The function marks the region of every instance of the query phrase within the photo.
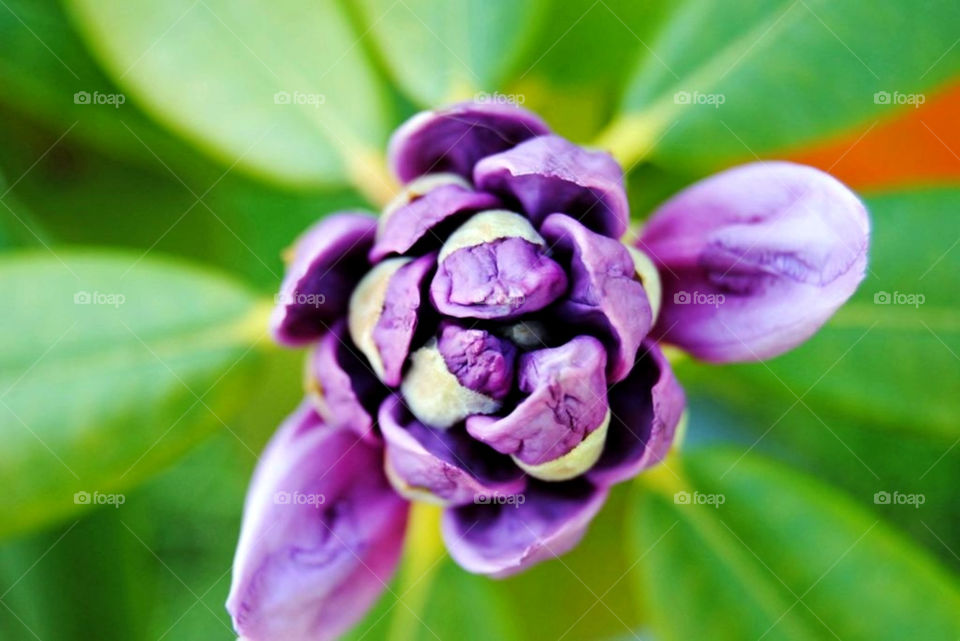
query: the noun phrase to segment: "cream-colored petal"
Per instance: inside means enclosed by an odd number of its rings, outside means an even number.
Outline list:
[[[386,259],[377,265],[363,277],[354,290],[350,298],[348,316],[348,329],[352,341],[366,357],[376,375],[383,381],[384,371],[382,359],[373,339],[373,331],[382,313],[390,278],[403,266],[412,260],[406,257]]]
[[[445,258],[458,249],[480,245],[502,238],[518,237],[540,246],[547,245],[544,240],[527,219],[519,214],[506,210],[487,210],[474,215],[452,233],[440,250],[438,261],[442,262]]]
[[[407,406],[420,422],[435,428],[446,429],[467,417],[476,414],[490,414],[496,412],[501,406],[500,402],[461,385],[455,376],[448,369],[444,360],[437,347],[436,339],[432,339],[425,346],[415,351],[412,355],[409,369],[401,384],[401,391]]]
[[[633,260],[636,273],[647,294],[651,309],[652,315],[652,324],[656,322],[661,305],[662,295],[662,286],[657,268],[647,254],[638,249],[627,245],[627,248]]]

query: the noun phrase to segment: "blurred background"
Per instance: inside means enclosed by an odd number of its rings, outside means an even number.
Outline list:
[[[264,337],[265,315],[284,270],[280,253],[305,226],[335,209],[380,207],[392,188],[382,157],[389,132],[416,111],[462,99],[511,102],[539,112],[562,136],[611,149],[627,170],[631,207],[638,222],[681,187],[720,169],[760,157],[809,163],[837,176],[864,196],[875,224],[869,275],[854,298],[810,343],[771,362],[718,368],[685,361],[676,366],[692,405],[684,447],[668,464],[675,474],[652,473],[617,490],[576,551],[505,582],[469,576],[444,557],[406,559],[389,592],[351,635],[353,639],[641,639],[645,641],[816,639],[960,639],[960,310],[957,302],[960,244],[960,8],[951,0],[836,2],[829,0],[272,0],[0,0],[0,543],[0,640],[234,639],[224,607],[246,484],[264,442],[301,397],[300,354],[273,348]]]

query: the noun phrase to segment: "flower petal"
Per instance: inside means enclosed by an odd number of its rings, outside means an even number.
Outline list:
[[[665,340],[686,349],[700,359],[717,362],[751,361],[771,358],[796,346],[811,336],[849,298],[865,275],[870,222],[863,204],[849,189],[827,174],[812,168],[785,162],[759,162],[729,170],[693,185],[664,204],[645,226],[638,246],[648,253],[662,271],[664,301],[655,332]]]
[[[404,254],[420,243],[439,246],[445,234],[437,227],[445,227],[467,213],[500,207],[499,199],[488,193],[475,191],[466,180],[454,174],[428,174],[411,182],[398,197],[397,201],[386,208],[380,218],[376,240],[369,256],[371,261],[378,261],[392,253]]]
[[[524,212],[538,227],[547,215],[558,212],[567,214],[598,233],[618,239],[626,232],[629,222],[629,210],[621,167],[607,152],[587,150],[556,135],[545,135],[524,142],[509,150],[485,158],[476,164],[473,176],[478,189],[489,191],[520,203]]]
[[[373,242],[376,228],[376,218],[364,213],[341,213],[327,216],[303,233],[296,243],[293,259],[286,272],[270,322],[271,333],[278,343],[290,346],[300,346],[316,340],[327,331],[328,325],[345,313],[350,293],[362,274],[369,268],[367,254]]]
[[[372,341],[378,351],[383,369],[383,380],[385,384],[394,387],[400,384],[402,368],[409,354],[410,346],[419,324],[423,319],[427,306],[422,304],[426,278],[436,264],[436,254],[433,253],[411,261],[398,269],[390,279],[387,285],[386,294],[380,314],[372,331]]]
[[[514,374],[514,363],[517,351],[515,346],[509,340],[500,338],[482,329],[469,329],[452,322],[446,321],[440,327],[437,347],[445,362],[448,370],[457,378],[461,385],[481,394],[500,400],[507,396],[512,387]]]
[[[539,562],[564,554],[578,543],[592,519],[602,506],[608,492],[582,479],[562,483],[531,482],[524,493],[511,500],[493,502],[489,505],[471,505],[445,510],[442,522],[443,537],[449,553],[457,563],[470,572],[498,577],[510,576]]]
[[[428,427],[415,419],[396,394],[385,399],[380,409],[379,422],[384,436],[386,451],[385,463],[388,477],[397,491],[411,500],[420,500],[443,505],[462,505],[477,502],[495,496],[510,496],[522,491],[526,484],[524,474],[513,465],[509,458],[495,452],[469,437],[461,427],[444,430]]]
[[[620,242],[591,231],[570,217],[563,214],[552,214],[542,223],[541,232],[552,245],[556,260],[567,267],[571,282],[570,290],[557,306],[558,315],[565,320],[584,325],[597,332],[603,339],[608,351],[608,369],[610,382],[620,381],[630,372],[639,346],[651,328],[652,322],[651,304],[644,287],[638,279],[635,263],[628,249]]]
[[[586,444],[588,435],[606,425],[608,418],[605,371],[606,355],[602,344],[594,337],[580,336],[561,346],[525,353],[520,357],[518,382],[520,390],[528,395],[504,418],[472,416],[467,421],[467,431],[475,438],[503,453],[510,454],[528,473],[536,475],[536,466],[556,460]],[[591,442],[590,450],[577,456],[583,469],[573,470],[578,474],[590,467],[599,455],[603,444],[602,438],[598,444]],[[550,480],[561,480],[551,475]]]
[[[685,407],[685,395],[663,353],[655,343],[648,341],[629,376],[611,388],[608,394],[612,417],[606,444],[600,459],[587,473],[587,478],[599,485],[609,485],[633,478],[641,471],[661,461],[671,447],[676,429]]]
[[[438,270],[431,284],[431,301],[442,314],[459,318],[512,318],[541,309],[557,299],[566,290],[567,278],[561,266],[547,256],[544,240],[523,216],[503,210],[489,210],[473,216],[450,236],[440,250]]]
[[[373,430],[373,416],[385,394],[385,389],[350,345],[345,323],[342,319],[336,323],[312,349],[308,355],[305,376],[305,385],[310,399],[326,424],[338,426],[346,426],[368,441],[378,442],[379,438]]]
[[[260,461],[246,500],[244,520],[234,564],[233,580],[227,606],[239,635],[250,641],[313,641],[336,638],[360,619],[386,586],[400,555],[408,506],[392,489],[381,471],[382,449],[361,440],[347,428],[324,425],[309,403],[305,403],[279,428]]]
[[[395,132],[390,141],[388,155],[390,166],[401,181],[406,182],[426,173],[452,172],[470,179],[475,162],[484,157],[508,149],[529,138],[550,132],[548,126],[537,116],[523,109],[508,104],[463,102],[443,109],[421,112],[406,122]]]

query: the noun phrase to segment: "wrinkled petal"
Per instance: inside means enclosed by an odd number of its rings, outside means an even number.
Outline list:
[[[704,361],[725,362],[761,360],[781,354],[809,338],[854,292],[865,273],[869,235],[869,218],[860,200],[836,179],[816,169],[784,162],[759,162],[732,169],[693,185],[664,204],[645,226],[639,245],[660,266],[665,298],[655,332],[665,340],[678,345]]]
[[[469,437],[461,427],[445,430],[431,428],[415,420],[397,395],[386,398],[380,410],[379,421],[385,442],[386,453],[385,462],[388,477],[396,490],[411,500],[420,500],[443,505],[461,505],[478,502],[483,503],[485,499],[515,495],[524,489],[526,482],[523,473],[513,465],[510,459],[493,451]]]
[[[450,322],[445,322],[440,329],[438,339],[438,349],[443,358],[448,370],[456,377],[460,384],[474,391],[499,400],[507,396],[512,387],[517,349],[509,340],[500,338],[482,329],[469,329]]]
[[[587,150],[558,136],[548,135],[531,139],[507,151],[485,158],[478,162],[474,170],[474,181],[478,189],[495,193],[520,203],[523,210],[537,226],[551,213],[565,213],[597,232],[610,237],[618,239],[625,233],[629,224],[629,209],[623,179],[623,173],[618,163],[606,152]]]
[[[325,425],[309,403],[305,403],[279,428],[260,461],[246,500],[243,524],[233,569],[233,580],[227,605],[238,634],[250,641],[315,641],[335,638],[360,619],[386,586],[400,556],[408,506],[392,489],[381,470],[382,449],[361,440],[348,428]]]
[[[602,344],[594,337],[580,336],[559,347],[528,352],[519,358],[518,386],[527,396],[504,418],[473,416],[467,420],[467,430],[475,438],[503,453],[508,454],[530,474],[536,474],[530,467],[548,463],[560,458],[586,443],[589,434],[608,423],[605,370],[606,355]],[[581,472],[590,467],[599,455],[603,444],[601,439],[597,447],[580,455]],[[593,459],[581,458],[587,454],[595,455]]]
[[[649,298],[637,275],[635,263],[628,249],[618,241],[593,232],[568,216],[561,214],[552,214],[543,222],[541,232],[553,248],[555,258],[567,267],[571,282],[570,290],[558,305],[558,315],[566,321],[594,330],[603,338],[609,354],[608,367],[610,382],[620,381],[630,372],[639,346],[651,328],[652,312]]]
[[[473,390],[463,385],[449,368],[438,348],[437,338],[432,338],[424,346],[413,352],[410,359],[410,364],[401,384],[400,391],[407,406],[419,421],[434,428],[446,429],[474,414],[490,414],[499,410],[502,405],[500,400]]]
[[[602,506],[607,496],[606,489],[597,487],[582,479],[561,483],[531,482],[524,493],[513,500],[496,502],[489,505],[471,505],[445,510],[442,521],[443,538],[450,555],[457,563],[470,572],[498,577],[505,577],[524,570],[541,561],[560,556],[574,547],[582,537],[592,519]]]
[[[599,485],[609,485],[629,479],[662,460],[669,450],[685,407],[685,395],[667,360],[657,345],[650,340],[646,345],[629,376],[610,389],[608,395],[611,412],[611,422],[605,447],[600,459],[587,473],[587,478]]]
[[[486,156],[508,149],[529,138],[550,132],[548,126],[537,116],[523,109],[508,104],[463,102],[443,109],[421,112],[406,122],[393,135],[388,146],[388,159],[393,172],[401,181],[406,182],[426,173],[451,172],[469,178],[477,161]]]
[[[313,341],[326,332],[328,325],[345,313],[350,293],[362,274],[369,268],[367,254],[373,242],[376,228],[376,218],[360,213],[342,213],[328,216],[302,234],[295,246],[293,259],[286,272],[270,322],[271,333],[278,343],[290,346],[300,346]]]
[[[372,330],[372,341],[378,351],[383,370],[383,382],[390,386],[400,385],[402,367],[409,354],[410,346],[419,324],[426,311],[422,302],[427,276],[436,264],[436,254],[430,254],[404,264],[389,280],[383,305],[379,317]]]
[[[365,439],[374,442],[379,441],[373,429],[373,417],[379,404],[385,395],[384,388],[350,345],[345,322],[341,320],[337,322],[311,350],[307,360],[305,376],[308,395],[324,422],[333,426],[346,426]]]
[[[437,272],[431,284],[431,301],[442,314],[460,318],[511,318],[541,309],[557,299],[567,287],[567,278],[561,266],[547,255],[544,240],[524,218],[514,213],[500,210],[490,210],[474,216],[452,234],[441,248]]]
[[[369,256],[371,261],[377,261],[391,254],[404,254],[419,245],[440,246],[440,238],[445,237],[444,227],[470,213],[500,207],[499,199],[488,193],[475,191],[463,178],[450,174],[428,174],[412,182],[398,198],[402,198],[399,204],[387,208],[382,215],[378,226],[377,237]]]

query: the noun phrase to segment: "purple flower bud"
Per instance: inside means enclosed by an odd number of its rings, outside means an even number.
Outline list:
[[[608,153],[588,151],[554,134],[531,139],[497,155],[489,156],[478,162],[474,170],[474,181],[479,189],[492,192],[518,202],[536,226],[548,215],[555,212],[565,213],[601,234],[618,239],[626,232],[629,221],[629,211],[621,168]]]
[[[381,471],[382,448],[359,439],[350,429],[323,424],[309,403],[304,403],[280,428],[260,460],[247,497],[241,534],[234,562],[233,581],[227,603],[237,633],[250,641],[312,641],[336,638],[359,620],[385,587],[399,559],[407,515],[407,504],[396,494]]]
[[[524,493],[512,499],[493,501],[489,504],[469,505],[448,510],[444,514],[442,525],[444,541],[453,559],[468,571],[498,577],[505,577],[523,570],[539,562],[557,557],[574,547],[582,537],[589,523],[602,506],[608,491],[581,479],[561,483],[531,482]]]
[[[606,356],[602,343],[591,337],[581,336],[560,347],[534,351],[521,356],[519,367],[519,389],[528,395],[505,418],[474,416],[467,419],[467,430],[474,437],[501,452],[512,455],[516,463],[531,476],[551,481],[566,480],[586,472],[600,456],[610,418],[606,396]]]
[[[665,298],[655,333],[706,361],[724,362],[761,360],[779,355],[809,338],[853,293],[865,274],[870,225],[864,206],[853,193],[832,177],[813,168],[782,162],[760,162],[733,169],[697,183],[670,200],[656,212],[645,227],[639,245],[660,266]]]
[[[366,255],[372,244],[376,228],[376,218],[360,213],[341,213],[329,216],[306,231],[297,241],[292,262],[287,269],[270,322],[271,332],[278,343],[290,346],[300,346],[317,339],[326,332],[327,326],[345,314],[350,294],[360,277],[369,267]]]
[[[469,437],[463,429],[437,429],[429,427],[416,420],[404,406],[399,396],[393,395],[385,400],[380,410],[379,421],[386,445],[385,463],[388,477],[396,490],[405,497],[448,506],[481,502],[495,496],[510,496],[521,492],[526,484],[524,474],[513,465],[508,457],[492,454],[483,445]]]
[[[389,144],[388,154],[390,165],[401,181],[406,182],[427,173],[451,172],[469,179],[477,161],[487,156],[510,148],[526,139],[548,133],[549,129],[538,117],[525,110],[509,105],[494,103],[478,103],[466,102],[438,110],[424,112],[410,119],[395,132]]]
[[[501,210],[491,210],[475,215],[453,233],[440,250],[438,270],[431,285],[431,300],[440,313],[459,318],[510,318],[541,309],[558,298],[567,287],[567,278],[562,268],[546,254],[545,241],[533,228],[527,220],[517,214]]]

